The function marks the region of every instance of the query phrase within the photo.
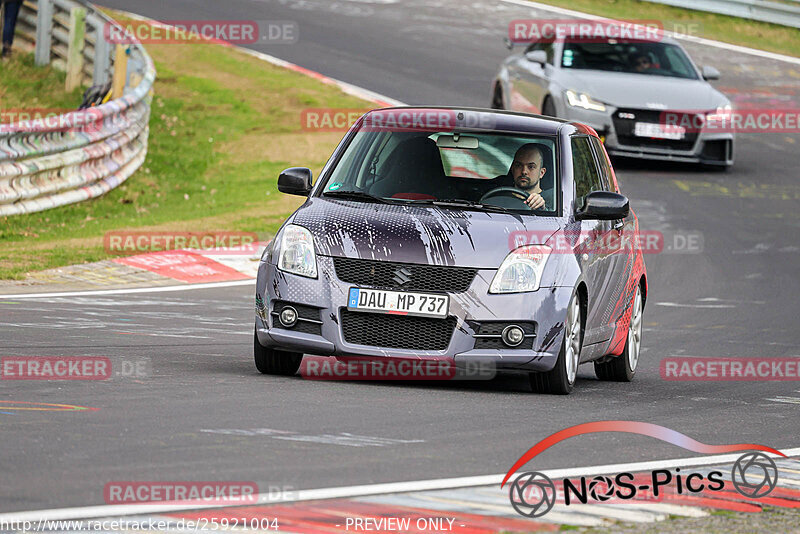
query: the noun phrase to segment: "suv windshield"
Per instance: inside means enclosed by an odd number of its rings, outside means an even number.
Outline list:
[[[690,60],[678,46],[662,42],[610,40],[606,42],[565,42],[561,63],[563,68],[609,71],[691,79],[697,79],[697,74]]]
[[[516,213],[544,215],[555,211],[558,185],[554,137],[524,137],[511,135],[444,131],[395,131],[361,127],[320,190],[322,195],[356,201],[425,204],[497,211],[497,206]],[[523,201],[533,193],[540,194],[545,204],[533,212]]]

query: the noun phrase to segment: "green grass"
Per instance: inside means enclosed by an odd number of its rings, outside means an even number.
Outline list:
[[[660,20],[666,29],[674,28],[676,24],[697,23],[702,31],[699,37],[800,57],[800,31],[794,28],[723,15],[685,9],[637,0],[535,0],[541,3],[612,18],[619,18],[629,20]]]
[[[9,110],[18,111],[22,109],[40,108],[77,109],[82,99],[83,88],[79,88],[69,93],[64,90],[66,75],[61,72],[50,67],[38,68],[34,66],[34,54],[27,54],[15,53],[12,60],[0,64],[0,111],[5,112]],[[7,119],[5,114],[2,119]]]
[[[124,183],[101,198],[33,214],[0,218],[0,278],[23,278],[27,272],[114,257],[103,250],[103,234],[113,230],[204,231],[250,231],[269,237],[303,199],[279,194],[276,188],[277,176],[283,168],[297,164],[320,170],[343,133],[316,133],[300,131],[300,112],[305,108],[367,108],[372,106],[308,77],[269,64],[229,48],[207,44],[147,46],[158,72],[151,114],[148,156],[144,166]],[[36,97],[38,106],[78,106],[80,94],[63,95],[63,75],[48,69],[36,69],[30,55],[18,55],[8,71],[15,82],[5,86],[6,66],[0,71],[0,82],[6,92],[13,93],[15,105],[31,108]]]

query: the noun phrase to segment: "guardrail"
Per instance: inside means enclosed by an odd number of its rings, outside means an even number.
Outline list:
[[[644,0],[653,3],[657,3],[695,10],[704,11],[772,23],[785,26],[800,28],[800,0],[787,0],[796,4],[774,2],[765,0]]]
[[[103,85],[114,79],[113,99],[102,105],[46,118],[38,117],[9,124],[0,124],[0,217],[39,211],[100,196],[122,183],[142,165],[146,157],[152,89],[156,74],[153,62],[140,44],[112,46],[103,35],[106,26],[115,22],[89,4],[72,0],[26,1],[20,14],[16,38],[36,50],[36,63],[41,65],[50,63],[67,71],[67,83]]]

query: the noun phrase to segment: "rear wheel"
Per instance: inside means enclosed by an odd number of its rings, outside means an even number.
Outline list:
[[[631,318],[628,330],[625,348],[621,355],[601,363],[595,362],[594,366],[596,375],[599,380],[627,382],[632,380],[635,374],[638,363],[641,346],[642,332],[643,302],[641,292],[641,286],[636,286],[632,302]]]
[[[505,109],[503,98],[503,93],[501,84],[499,82],[495,84],[491,105],[491,108],[501,110]]]
[[[576,378],[583,338],[583,330],[581,308],[579,295],[577,291],[572,297],[567,310],[564,338],[555,367],[548,372],[530,373],[531,388],[536,392],[556,394],[568,394],[572,391]]]
[[[295,374],[298,370],[302,361],[303,354],[284,351],[262,346],[259,341],[257,336],[254,332],[254,355],[255,365],[259,372],[266,374],[290,376]]]
[[[549,97],[547,97],[543,104],[542,109],[542,115],[550,117],[556,117],[556,113],[555,106],[552,99]]]

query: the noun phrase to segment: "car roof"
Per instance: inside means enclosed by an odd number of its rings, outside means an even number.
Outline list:
[[[471,114],[466,124],[459,119],[459,131],[481,131],[514,132],[547,135],[557,135],[560,129],[565,125],[569,125],[586,133],[590,133],[583,130],[584,125],[556,118],[520,112],[482,108],[468,107],[434,106],[397,106],[388,108],[380,108],[371,111],[367,114],[382,113],[390,113],[394,111],[427,112],[434,111],[457,112],[463,112]],[[473,127],[469,124],[480,124],[480,127]]]

